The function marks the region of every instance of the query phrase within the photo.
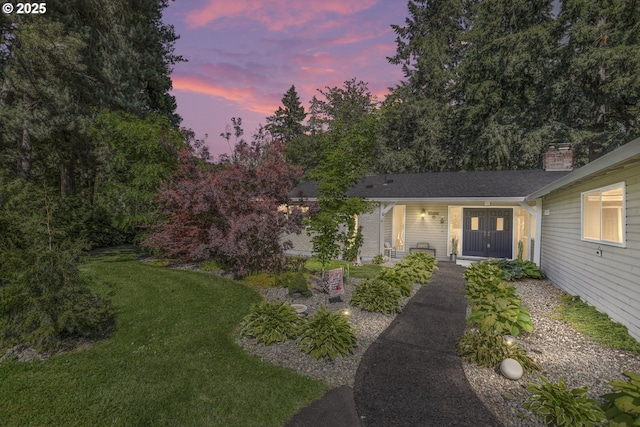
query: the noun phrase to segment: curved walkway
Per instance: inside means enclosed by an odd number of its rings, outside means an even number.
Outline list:
[[[430,283],[419,290],[392,323],[366,351],[357,371],[354,390],[346,386],[330,391],[323,397],[297,413],[288,423],[288,427],[328,427],[447,426],[495,427],[502,426],[471,389],[463,371],[460,357],[456,354],[455,343],[465,330],[466,304],[464,292],[463,268],[447,262],[441,262]]]

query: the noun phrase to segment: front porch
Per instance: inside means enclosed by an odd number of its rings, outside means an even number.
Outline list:
[[[379,229],[377,234],[373,228],[374,221],[360,217],[359,221],[362,225],[365,238],[362,254],[365,259],[381,253],[389,258],[401,258],[414,251],[427,252],[442,261],[448,261],[454,252],[460,262],[470,262],[490,258],[521,258],[535,262],[536,220],[538,213],[536,207],[520,202],[449,203],[445,204],[409,201],[380,202],[378,208],[371,216],[379,216]]]

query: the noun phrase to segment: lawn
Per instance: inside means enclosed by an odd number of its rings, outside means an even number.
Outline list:
[[[84,268],[87,272],[108,280],[115,291],[113,298],[116,314],[116,331],[112,337],[73,352],[52,357],[47,360],[25,363],[6,361],[0,364],[0,426],[64,425],[69,426],[145,425],[164,426],[282,426],[299,408],[324,394],[325,384],[298,375],[289,370],[267,364],[247,354],[233,342],[239,323],[252,304],[260,300],[258,294],[245,285],[210,274],[168,269],[139,262],[132,249],[119,249],[91,257]]]

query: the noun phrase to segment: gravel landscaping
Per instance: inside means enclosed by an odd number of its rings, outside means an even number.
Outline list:
[[[555,383],[561,376],[565,379],[569,388],[587,387],[589,397],[595,399],[604,394],[611,392],[608,382],[614,379],[626,379],[621,373],[625,371],[640,372],[640,356],[626,351],[615,350],[604,347],[589,340],[582,334],[576,331],[568,324],[550,317],[559,303],[557,297],[565,293],[547,280],[532,280],[512,283],[516,288],[524,306],[529,309],[534,324],[535,330],[518,338],[519,343],[543,369],[538,373]],[[471,386],[482,400],[506,426],[543,426],[547,425],[522,408],[522,403],[530,393],[525,388],[531,382],[538,381],[536,373],[526,374],[518,381],[508,380],[499,373],[499,369],[481,368],[463,361],[463,368]]]
[[[626,351],[613,350],[591,342],[568,324],[549,317],[559,303],[557,297],[564,293],[547,280],[532,280],[513,283],[523,303],[530,311],[535,329],[532,333],[518,337],[518,342],[543,369],[538,373],[555,382],[562,375],[570,388],[587,386],[589,397],[596,399],[601,395],[611,391],[608,382],[615,378],[624,379],[622,371],[640,372],[640,356]],[[291,298],[286,289],[273,288],[262,290],[263,296],[268,299],[308,305],[308,316],[312,315],[323,305],[333,312],[348,310],[352,325],[356,328],[357,346],[353,355],[331,361],[314,359],[302,352],[292,340],[282,344],[267,346],[257,343],[253,338],[238,338],[236,342],[247,351],[272,364],[291,368],[297,372],[326,382],[331,389],[344,385],[353,386],[357,368],[365,351],[390,324],[395,316],[365,312],[348,305],[357,278],[345,285],[345,294],[341,296],[341,302],[331,303],[316,284],[311,298]],[[500,374],[499,369],[481,368],[463,361],[463,368],[472,388],[485,404],[505,426],[545,426],[542,422],[522,407],[523,402],[529,394],[525,388],[530,382],[537,381],[537,374],[525,374],[519,381],[508,380]],[[416,285],[411,296],[420,288]],[[404,305],[410,298],[403,298]]]
[[[357,343],[354,353],[348,357],[340,357],[332,361],[321,359],[315,359],[302,352],[293,340],[289,340],[285,343],[268,346],[258,343],[253,338],[243,337],[238,338],[236,342],[249,352],[272,364],[290,368],[301,374],[326,382],[330,388],[336,388],[343,385],[353,386],[357,369],[361,359],[366,350],[391,323],[396,316],[363,311],[349,305],[352,293],[355,287],[355,283],[359,283],[361,279],[349,279],[344,287],[345,291],[340,298],[342,302],[329,302],[328,294],[323,294],[319,284],[312,285],[313,295],[309,298],[289,296],[287,289],[277,288],[264,289],[260,291],[265,298],[274,301],[286,301],[297,304],[305,304],[308,308],[307,315],[311,316],[316,313],[321,306],[325,306],[327,310],[334,312],[343,312],[347,310],[357,338]],[[421,286],[414,285],[412,297]],[[402,306],[407,303],[410,298],[402,298]]]

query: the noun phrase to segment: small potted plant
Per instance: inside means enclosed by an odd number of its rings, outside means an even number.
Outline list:
[[[458,248],[458,238],[454,236],[451,240],[451,247],[450,260],[454,262],[455,262],[457,258]]]

